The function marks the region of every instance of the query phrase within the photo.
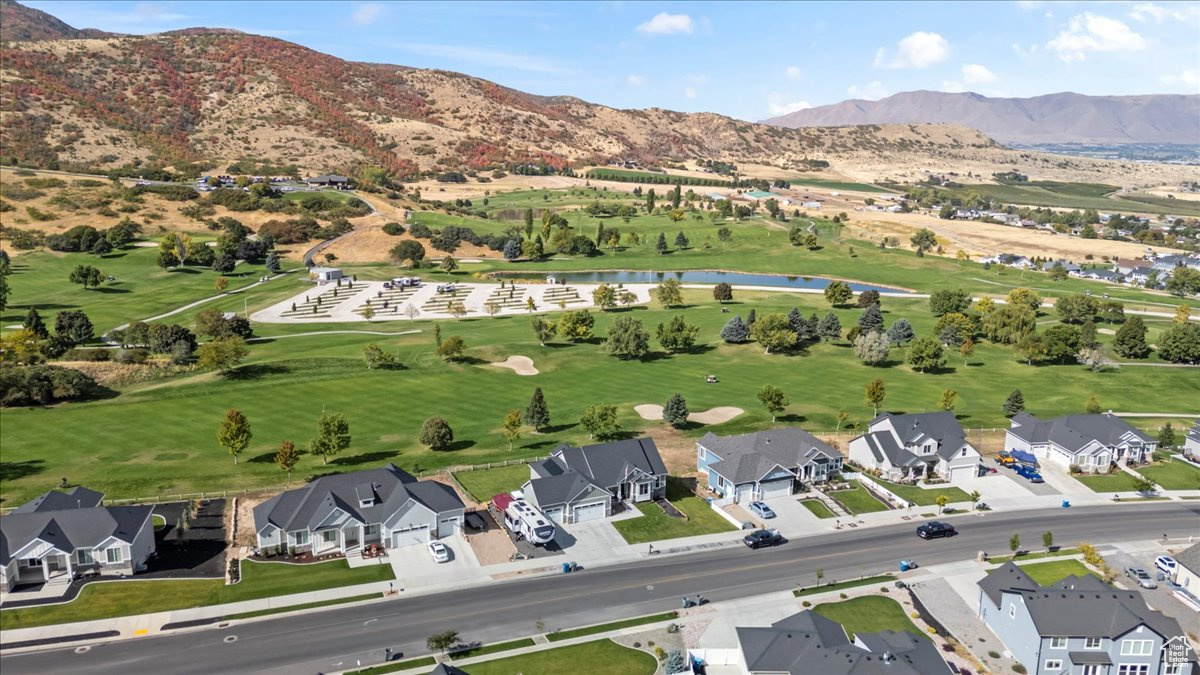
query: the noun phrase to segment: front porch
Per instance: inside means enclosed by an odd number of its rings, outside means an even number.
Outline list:
[[[314,557],[337,555],[343,555],[349,558],[374,545],[377,549],[383,549],[382,530],[380,524],[372,524],[368,525],[352,522],[339,527],[315,530],[311,535],[312,547],[311,552]]]

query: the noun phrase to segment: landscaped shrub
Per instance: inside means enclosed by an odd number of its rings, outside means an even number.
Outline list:
[[[395,222],[389,222],[382,226],[382,229],[384,233],[394,236],[398,236],[403,234],[404,230],[403,226],[399,223]]]
[[[33,366],[7,366],[0,370],[0,407],[43,405],[61,401],[77,400],[95,394],[99,389],[94,379],[78,370],[50,365],[37,365]]]
[[[88,349],[72,348],[62,355],[61,359],[68,361],[78,361],[101,362],[110,360],[111,351],[107,349]]]

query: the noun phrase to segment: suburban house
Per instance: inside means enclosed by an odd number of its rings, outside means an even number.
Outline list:
[[[1184,453],[1200,461],[1200,419],[1187,431],[1185,439],[1184,448]]]
[[[980,581],[979,616],[1031,675],[1069,673],[1083,675],[1194,675],[1196,671],[1191,664],[1195,659],[1182,629],[1176,620],[1150,608],[1139,592],[1112,588],[1091,575],[1069,577],[1051,586],[1042,587],[1014,564],[1009,562],[989,573]]]
[[[1047,261],[1042,264],[1041,269],[1048,272],[1052,270],[1055,267],[1061,267],[1069,274],[1078,274],[1081,270],[1080,266],[1065,260],[1059,259],[1061,260]]]
[[[700,472],[707,474],[709,488],[723,497],[732,497],[739,503],[791,495],[796,481],[822,482],[841,471],[843,457],[836,449],[799,427],[789,427],[747,434],[721,437],[708,433],[697,442],[697,465]]]
[[[884,412],[870,422],[867,432],[851,440],[849,444],[849,459],[862,467],[879,470],[885,478],[892,480],[919,479],[939,477],[954,481],[976,477],[979,471],[980,453],[966,440],[965,435],[953,412],[942,411],[935,413],[894,415]]]
[[[260,550],[310,552],[314,555],[349,554],[366,545],[377,544],[389,548],[423,544],[433,539],[452,535],[462,528],[465,506],[454,490],[443,483],[419,480],[390,463],[385,468],[319,477],[303,487],[281,493],[255,507],[253,513]]]
[[[1086,472],[1107,472],[1112,463],[1147,462],[1157,446],[1157,440],[1111,414],[1078,414],[1043,420],[1027,412],[1020,412],[1012,418],[1005,437],[1005,447],[1010,450],[1020,450],[1033,453],[1037,458],[1050,461],[1065,467],[1076,466]]]
[[[805,610],[774,623],[769,627],[737,627],[737,636],[740,647],[741,667],[743,673],[849,675],[932,675],[957,672],[944,661],[932,641],[908,632],[883,631],[876,633],[857,632],[852,639],[841,625],[811,610]]]
[[[345,189],[350,187],[350,180],[347,176],[333,175],[319,175],[307,179],[305,182],[311,187],[334,187],[340,189]]]
[[[61,581],[67,584],[76,577],[89,574],[112,575],[130,575],[139,571],[156,551],[151,506],[101,506],[103,494],[78,486],[68,492],[50,491],[17,508],[9,515],[0,518],[0,565],[3,569],[0,589],[6,592],[19,585]]]
[[[557,523],[573,523],[604,518],[612,514],[614,502],[632,501],[637,502],[655,500],[665,497],[667,470],[653,440],[647,437],[579,447],[560,444],[548,458],[530,465],[531,477],[523,487],[524,497]]]
[[[1173,556],[1179,565],[1176,575],[1175,581],[1191,598],[1194,603],[1200,603],[1200,543],[1196,543]]]

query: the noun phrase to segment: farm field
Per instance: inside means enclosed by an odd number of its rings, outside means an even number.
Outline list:
[[[1103,212],[1166,213],[1175,215],[1200,216],[1200,205],[1184,200],[1172,200],[1147,194],[1141,195],[1134,194],[1109,197],[1119,189],[1115,186],[1089,183],[1067,183],[1052,181],[1032,181],[1028,183],[1005,185],[979,184],[968,184],[951,189],[965,194],[971,192],[984,196],[998,199],[1010,204],[1081,209],[1093,208]]]

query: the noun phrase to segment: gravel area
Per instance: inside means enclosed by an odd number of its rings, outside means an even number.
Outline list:
[[[613,641],[624,646],[637,649],[655,656],[655,646],[660,647],[666,652],[673,650],[685,651],[684,642],[681,633],[669,633],[664,627],[613,637]],[[663,665],[660,661],[656,675],[664,672]]]
[[[1017,663],[1009,658],[993,658],[988,656],[989,651],[1003,655],[1006,649],[1002,642],[997,638],[957,591],[945,579],[930,579],[914,584],[911,588],[924,605],[942,625],[986,667],[987,671],[992,673],[1013,672],[1011,667]],[[911,604],[905,607],[911,611]]]

